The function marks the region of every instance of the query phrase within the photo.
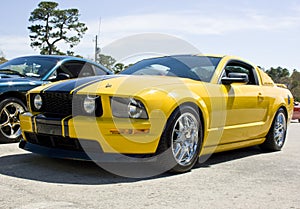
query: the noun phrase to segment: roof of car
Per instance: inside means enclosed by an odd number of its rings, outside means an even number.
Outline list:
[[[20,58],[33,57],[46,57],[60,59],[72,58],[79,59],[85,59],[83,58],[78,57],[63,55],[29,55],[25,56],[18,57]]]

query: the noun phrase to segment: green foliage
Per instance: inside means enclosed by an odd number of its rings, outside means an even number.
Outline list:
[[[270,69],[265,72],[272,78],[275,83],[280,83],[280,81],[282,78],[289,77],[290,74],[288,69],[279,67],[275,68],[271,67]]]
[[[300,72],[297,72],[295,69],[292,75],[291,74],[292,86],[291,91],[296,101],[300,101]]]
[[[62,10],[58,9],[58,3],[45,1],[39,3],[37,8],[32,11],[29,20],[30,22],[35,23],[27,28],[30,30],[31,47],[40,49],[40,54],[65,54],[72,55],[75,53],[69,50],[65,53],[59,50],[57,46],[57,43],[62,41],[66,44],[71,48],[72,48],[78,44],[88,28],[86,27],[84,23],[79,22],[79,11],[76,9],[68,9]]]
[[[103,54],[98,54],[98,56],[96,62],[100,63],[101,64],[115,73],[118,73],[122,71],[128,67],[129,66],[126,66],[122,63],[116,63],[116,59],[115,59],[111,56]]]
[[[7,61],[4,56],[3,52],[0,50],[0,64],[1,64]]]
[[[4,57],[0,57],[0,64],[1,64],[7,61]]]
[[[276,67],[278,68],[271,68],[265,72],[274,80],[275,83],[280,83],[285,84],[292,93],[296,101],[300,101],[300,72],[299,72],[296,70],[294,70],[291,76],[288,69],[280,67]]]
[[[111,70],[113,70],[114,65],[116,61],[112,56],[102,54],[98,54],[97,60],[96,61],[101,64],[107,68]]]

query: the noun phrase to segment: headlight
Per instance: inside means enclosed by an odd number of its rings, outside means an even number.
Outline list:
[[[136,100],[131,98],[129,103],[128,106],[128,115],[132,118],[140,118],[140,117],[142,114],[144,110],[144,106],[143,108],[142,103]]]
[[[43,104],[42,97],[38,94],[34,96],[33,103],[34,107],[37,111],[41,109]]]
[[[125,118],[143,119],[147,119],[148,117],[144,104],[140,101],[136,99],[132,98],[131,98],[111,97],[111,103],[112,113],[114,117]]]
[[[84,100],[83,103],[83,107],[85,112],[89,114],[93,113],[94,111],[95,113],[96,107],[96,97],[91,96],[87,96]]]

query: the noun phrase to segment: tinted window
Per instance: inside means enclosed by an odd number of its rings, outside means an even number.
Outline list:
[[[64,63],[56,70],[57,72],[57,74],[64,73],[64,74],[68,74],[70,78],[76,78],[80,76],[78,75],[87,76],[94,75],[94,73],[92,69],[89,64],[86,63],[82,61],[69,61]]]
[[[120,74],[137,75],[144,75],[173,76],[208,82],[210,81],[215,70],[220,60],[220,58],[200,56],[194,56],[172,56],[157,58],[143,60],[133,65],[120,73]]]
[[[95,65],[91,65],[92,69],[93,68],[96,75],[107,75],[110,73],[107,72],[103,69],[102,69]]]
[[[85,77],[99,75],[107,75],[108,73],[102,69],[92,64],[82,61],[68,61],[66,62],[61,64],[52,74],[52,75],[47,79],[52,81],[61,80],[57,78],[59,78],[59,74],[63,74],[67,77],[64,78],[72,78]]]

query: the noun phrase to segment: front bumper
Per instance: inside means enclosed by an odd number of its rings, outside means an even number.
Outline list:
[[[62,149],[43,146],[31,143],[22,139],[19,144],[19,148],[23,149],[27,151],[42,155],[53,158],[67,159],[74,160],[92,161],[96,163],[149,163],[156,162],[157,158],[153,155],[128,155],[118,154],[110,153],[112,154],[104,153],[98,145],[99,150],[95,149],[97,145],[90,143],[90,147],[93,149],[87,153],[87,150],[83,150],[79,151]],[[84,143],[89,143],[87,141]]]
[[[52,148],[35,144],[28,142],[24,140],[21,140],[19,144],[19,148],[35,153],[42,155],[43,155],[54,158],[72,159],[77,160],[84,160],[91,161],[91,158],[85,152],[81,151],[77,151],[54,148]]]
[[[76,149],[82,145],[82,141],[93,143],[100,147],[101,152],[106,153],[137,154],[152,154],[156,152],[158,144],[162,131],[161,129],[151,128],[150,121],[146,120],[114,119],[116,120],[84,116],[68,117],[60,119],[58,118],[50,118],[43,115],[34,115],[28,112],[20,115],[21,126],[23,137],[28,143],[53,149],[60,149],[70,151],[67,145],[75,146]],[[85,144],[79,151],[85,151]],[[64,143],[63,147],[55,145]],[[163,128],[165,126],[159,126]]]

